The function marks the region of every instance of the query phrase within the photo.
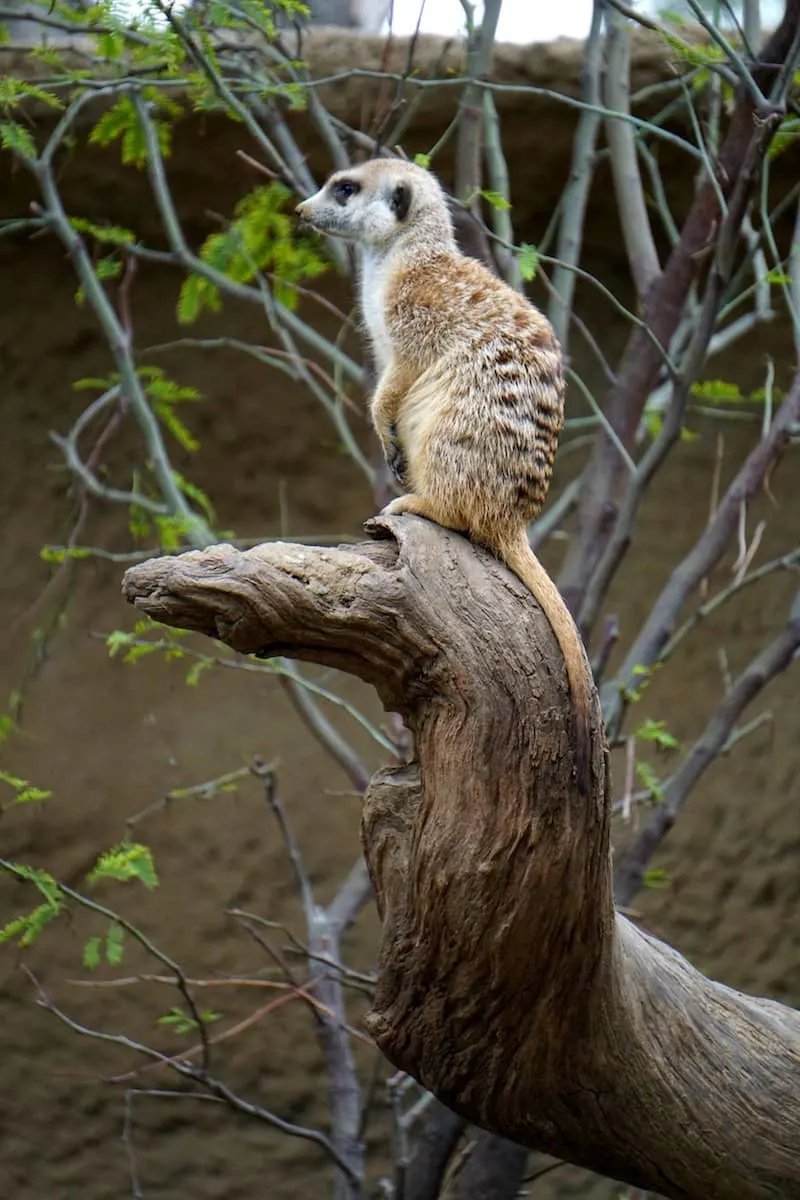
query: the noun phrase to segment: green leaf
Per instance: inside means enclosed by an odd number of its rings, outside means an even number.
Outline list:
[[[27,81],[15,79],[8,76],[0,79],[0,106],[11,108],[17,106],[26,98],[37,100],[54,110],[63,110],[64,104],[54,93]]]
[[[46,801],[52,797],[52,792],[46,789],[42,789],[34,786],[29,786],[20,790],[14,798],[12,802],[12,806],[23,805],[23,804]]]
[[[123,164],[141,168],[146,164],[147,154],[144,131],[140,124],[133,101],[124,95],[115,105],[104,113],[89,134],[88,143],[108,147],[116,141],[121,141],[121,155]],[[162,120],[153,116],[152,123],[161,152],[166,157],[171,148],[171,128]],[[142,93],[143,98],[150,101],[173,114],[181,108],[153,88],[143,88]]]
[[[738,404],[744,402],[746,398],[741,392],[737,384],[731,383],[721,380],[710,380],[691,384],[691,394],[696,398],[718,404]]]
[[[37,157],[37,149],[32,135],[28,129],[16,122],[9,121],[0,123],[0,146],[5,149],[28,161],[35,161]]]
[[[189,687],[197,687],[200,677],[203,672],[215,665],[213,659],[207,658],[203,658],[197,660],[192,666],[186,676],[186,682]]]
[[[0,930],[0,944],[16,938],[20,947],[27,947],[38,937],[44,927],[59,914],[63,906],[63,896],[57,883],[47,872],[22,864],[7,864],[3,869],[17,878],[33,884],[44,898],[44,902],[28,914],[15,918]]]
[[[131,646],[134,635],[120,630],[116,630],[109,634],[106,639],[106,644],[109,651],[109,657],[115,657],[121,649]]]
[[[0,781],[4,782],[10,787],[14,789],[19,789],[27,786],[27,781],[26,781],[9,773],[4,771],[0,771]]]
[[[662,868],[650,868],[643,873],[643,883],[645,887],[657,889],[658,888],[662,889],[669,886],[669,877],[667,871]]]
[[[194,1017],[187,1013],[180,1006],[175,1006],[167,1013],[157,1019],[157,1024],[173,1028],[179,1034],[186,1034],[198,1028],[198,1022]],[[203,1024],[212,1023],[220,1019],[222,1014],[216,1012],[212,1010],[204,1010],[200,1014]]]
[[[0,771],[0,780],[13,790],[15,794],[10,801],[1,806],[3,812],[13,807],[25,804],[39,802],[50,799],[52,795],[51,791],[34,786],[27,781],[4,771]]]
[[[45,562],[53,564],[60,564],[68,560],[72,560],[85,559],[91,557],[91,552],[88,548],[82,547],[43,546],[40,551],[40,558]]]
[[[124,940],[125,932],[123,927],[117,922],[112,922],[109,926],[106,936],[105,945],[106,958],[109,964],[113,966],[117,966],[122,962],[124,950]]]
[[[79,391],[84,390],[96,390],[102,392],[107,391],[117,383],[119,379],[118,375],[115,373],[106,378],[94,377],[85,377],[73,382],[72,386],[73,390]]]
[[[123,227],[114,225],[99,225],[84,218],[70,218],[70,224],[76,231],[89,234],[100,242],[119,246],[132,244],[136,244],[137,239],[133,232]]]
[[[182,1008],[175,1006],[166,1014],[156,1019],[158,1025],[174,1027],[176,1033],[183,1034],[187,1033],[199,1027],[197,1021],[192,1017],[185,1013]]]
[[[189,452],[195,452],[199,447],[199,442],[174,411],[170,404],[158,401],[153,404],[153,410],[159,420],[167,430],[175,439],[182,448]]]
[[[97,278],[102,281],[110,279],[116,278],[120,275],[122,268],[122,264],[120,260],[112,257],[105,257],[97,260],[94,265]],[[79,305],[83,304],[86,298],[85,289],[81,286],[76,290],[75,297],[75,301]]]
[[[99,966],[101,959],[101,947],[102,943],[101,938],[96,936],[88,939],[84,946],[82,961],[85,967],[92,970]]]
[[[666,722],[648,719],[639,726],[635,733],[637,739],[653,742],[663,749],[672,750],[679,748],[680,742],[667,730]]]
[[[766,280],[770,283],[783,285],[787,285],[791,283],[791,276],[782,271],[777,268],[774,268],[767,273]]]
[[[496,191],[484,189],[479,189],[478,194],[494,209],[498,211],[505,211],[510,210],[512,206],[506,197],[501,193]]]
[[[142,540],[148,537],[152,529],[152,522],[149,512],[133,502],[129,507],[128,520],[128,525],[130,533],[135,540]]]
[[[663,799],[664,792],[663,783],[650,765],[645,762],[637,762],[636,767],[636,773],[642,784],[651,794],[655,799],[659,800]]]
[[[291,285],[319,276],[329,267],[318,251],[317,243],[312,237],[299,233],[292,218],[285,210],[292,196],[285,186],[277,182],[254,190],[242,199],[236,207],[234,219],[225,231],[212,233],[200,248],[200,257],[209,267],[235,282],[250,283],[260,271],[271,273],[276,298],[290,308],[297,307],[297,294]],[[182,285],[177,307],[179,323],[187,324],[195,320],[202,310],[219,311],[221,304],[219,289],[202,276],[190,275]]]
[[[800,135],[800,120],[793,117],[784,120],[770,143],[768,151],[768,157],[773,160],[794,145]]]
[[[202,509],[208,521],[213,524],[215,517],[215,513],[213,507],[209,498],[203,490],[185,478],[176,471],[173,471],[173,476],[178,486],[186,496]]]
[[[645,411],[645,426],[650,437],[654,440],[660,433],[663,426],[663,414],[658,410],[653,409]]]
[[[524,243],[520,246],[519,263],[520,274],[524,282],[531,282],[535,277],[538,267],[538,252],[536,247],[530,244]]]
[[[0,944],[10,940],[16,939],[20,947],[25,948],[32,944],[43,930],[59,913],[61,905],[49,902],[44,902],[28,914],[13,920],[0,930]]]
[[[191,522],[180,515],[168,516],[155,515],[154,524],[159,544],[163,549],[169,550],[178,549],[190,526]]]
[[[429,169],[431,161],[430,155],[420,153],[415,155],[413,160],[415,164],[425,169]]]
[[[87,882],[91,884],[103,879],[113,879],[125,882],[137,879],[150,891],[158,885],[158,879],[151,851],[142,844],[124,841],[100,856],[95,866],[87,877]]]

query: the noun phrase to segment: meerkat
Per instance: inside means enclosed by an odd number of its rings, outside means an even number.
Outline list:
[[[481,264],[459,252],[445,195],[435,176],[420,166],[398,159],[376,159],[331,176],[321,190],[297,206],[296,216],[322,233],[354,242],[361,251],[360,291],[362,312],[380,374],[370,412],[387,461],[407,493],[385,507],[384,514],[415,514],[462,533],[503,560],[533,594],[552,627],[564,659],[576,721],[576,769],[581,790],[588,791],[591,767],[591,676],[583,644],[560,593],[529,546],[526,527],[539,514],[547,493],[564,412],[564,377],[561,351],[550,322],[535,306]]]

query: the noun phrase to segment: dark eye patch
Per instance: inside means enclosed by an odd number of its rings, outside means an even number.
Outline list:
[[[397,184],[392,191],[390,203],[390,208],[400,222],[404,221],[408,213],[411,201],[411,193],[410,188],[403,184]]]
[[[345,205],[349,199],[360,191],[360,185],[354,181],[349,179],[338,180],[333,186],[331,190],[334,198],[339,205]]]

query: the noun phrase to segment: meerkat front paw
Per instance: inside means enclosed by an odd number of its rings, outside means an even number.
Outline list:
[[[385,460],[394,478],[401,487],[408,487],[406,476],[407,463],[400,443],[397,436],[396,428],[393,424],[387,431],[382,433],[380,438]]]
[[[429,504],[420,496],[411,493],[396,498],[381,510],[381,515],[401,515],[405,514],[416,515],[435,521],[436,517],[431,511]]]
[[[392,440],[389,444],[386,460],[391,472],[398,484],[402,487],[408,486],[406,477],[407,465],[406,460],[401,447],[397,440]]]

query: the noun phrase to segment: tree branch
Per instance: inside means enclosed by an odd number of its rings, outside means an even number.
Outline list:
[[[594,0],[591,27],[585,48],[581,76],[581,97],[587,107],[581,111],[573,142],[570,177],[562,197],[563,210],[560,218],[556,257],[560,261],[553,275],[553,289],[548,314],[563,350],[567,355],[576,276],[569,268],[576,266],[580,258],[586,211],[594,170],[597,137],[600,125],[601,74],[603,50],[603,0]]]
[[[629,651],[617,677],[604,685],[601,694],[606,724],[611,735],[619,727],[625,692],[633,686],[641,669],[650,670],[668,647],[680,613],[686,601],[726,551],[737,528],[741,509],[761,491],[770,468],[788,441],[793,427],[800,419],[800,372],[797,372],[789,395],[779,410],[769,430],[747,458],[719,504],[713,517],[700,539],[671,575]]]
[[[646,402],[657,381],[659,366],[653,344],[669,346],[684,314],[686,300],[721,213],[716,189],[708,179],[703,180],[665,268],[644,299],[644,322],[650,335],[637,328],[630,336],[606,406],[607,415],[621,440],[631,450]],[[598,435],[580,511],[579,534],[572,543],[560,581],[561,591],[573,614],[580,611],[589,581],[607,544],[618,513],[624,473],[616,448],[603,430]],[[774,130],[774,121],[757,121],[750,91],[740,92],[727,137],[719,155],[719,188],[726,200],[735,186],[743,186],[743,168],[748,159],[755,174]],[[787,0],[783,20],[765,47],[758,64],[753,67],[754,79],[775,78],[775,63],[790,67],[797,57],[800,22],[800,0]],[[776,106],[786,95],[786,73],[780,69],[769,97]]]
[[[400,712],[415,736],[416,760],[374,775],[363,804],[362,839],[383,925],[377,986],[367,1028],[387,1057],[457,1114],[492,1133],[677,1200],[762,1200],[800,1190],[800,1158],[794,1149],[800,1073],[786,1064],[800,1063],[800,1017],[779,1005],[751,998],[706,980],[682,958],[614,912],[610,865],[610,788],[599,713],[594,710],[593,793],[589,803],[573,787],[570,697],[553,631],[527,593],[501,564],[452,532],[415,518],[382,519],[369,523],[379,542],[326,550],[273,544],[242,553],[224,545],[131,567],[122,586],[128,600],[157,619],[218,637],[243,654],[294,656],[342,669],[374,685],[388,711]]]
[[[645,297],[662,272],[647,211],[638,163],[636,142],[632,126],[624,122],[609,119],[606,123],[606,135],[608,142],[618,210],[628,261],[639,297]],[[608,107],[623,113],[630,113],[629,79],[630,71],[629,31],[624,18],[610,6],[607,10],[608,31],[605,83],[605,100]]]
[[[754,659],[735,681],[717,709],[702,735],[696,742],[679,769],[666,785],[663,798],[651,815],[646,825],[620,863],[615,879],[615,892],[619,905],[630,904],[641,886],[644,870],[663,839],[673,826],[687,798],[702,775],[723,751],[737,721],[747,706],[764,688],[768,683],[789,666],[800,648],[800,591],[794,601],[786,627],[778,637]]]

